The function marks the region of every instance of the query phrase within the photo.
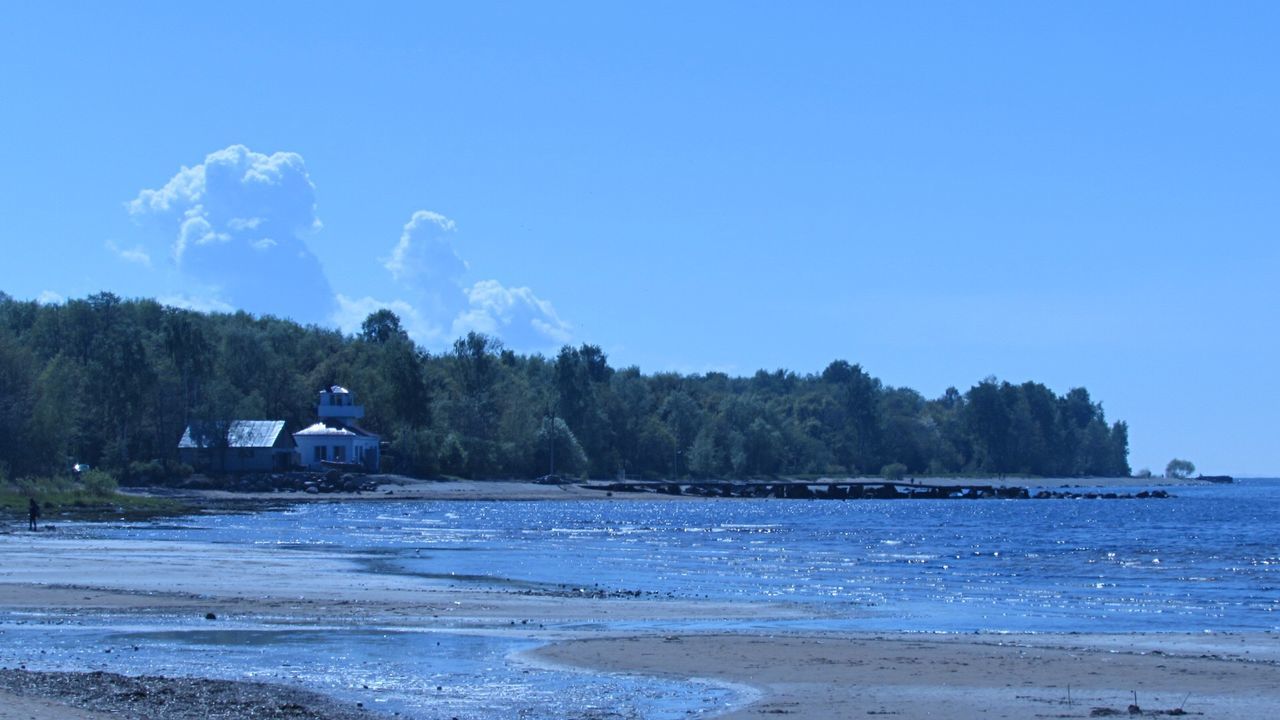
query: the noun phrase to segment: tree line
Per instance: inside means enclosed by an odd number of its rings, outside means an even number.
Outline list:
[[[0,415],[0,473],[12,477],[64,474],[74,461],[99,466],[131,481],[176,471],[178,440],[191,420],[284,419],[291,432],[314,422],[318,390],[336,384],[351,388],[367,409],[363,425],[386,440],[384,470],[418,476],[535,477],[548,473],[553,458],[557,473],[598,477],[755,477],[810,474],[1025,474],[1045,476],[1129,475],[1126,423],[1108,424],[1102,408],[1083,387],[1058,395],[1040,383],[1011,384],[987,377],[963,392],[952,388],[932,400],[909,388],[887,386],[859,365],[837,359],[818,374],[760,370],[755,375],[643,373],[636,367],[614,368],[597,345],[565,346],[554,356],[516,354],[492,337],[471,332],[443,353],[428,353],[411,341],[392,311],[370,314],[357,335],[244,313],[201,313],[103,293],[52,305],[18,301],[0,292],[0,392],[8,406]]]

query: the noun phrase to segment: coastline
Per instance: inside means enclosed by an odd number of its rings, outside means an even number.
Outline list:
[[[431,501],[557,501],[578,500],[653,501],[661,502],[718,499],[689,495],[677,495],[653,492],[618,492],[608,488],[615,480],[574,481],[561,484],[546,484],[525,480],[473,480],[457,479],[435,480],[383,474],[368,476],[379,483],[377,491],[312,494],[300,491],[260,492],[150,488],[123,488],[130,493],[182,500],[213,508],[241,506],[250,507],[264,503],[426,500]],[[916,484],[956,487],[986,484],[996,487],[1024,487],[1032,489],[1094,488],[1113,488],[1150,489],[1206,486],[1210,483],[1193,479],[1159,478],[1109,478],[929,477],[911,477]],[[795,481],[812,483],[841,482],[885,482],[879,478],[837,478],[833,477]],[[686,484],[696,481],[681,480]]]

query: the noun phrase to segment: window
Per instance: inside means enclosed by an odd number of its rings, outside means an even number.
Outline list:
[[[334,446],[333,451],[333,456],[334,460],[340,462],[345,461],[345,447],[341,446]]]
[[[322,461],[327,459],[327,446],[316,446],[314,449],[314,459],[318,461]]]

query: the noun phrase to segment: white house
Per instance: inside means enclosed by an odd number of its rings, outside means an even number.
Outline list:
[[[377,472],[380,460],[380,437],[358,426],[354,421],[364,416],[364,406],[356,404],[354,396],[346,388],[334,386],[319,393],[318,422],[293,434],[302,464],[311,469],[322,470],[326,468],[325,462],[362,465],[368,471]]]

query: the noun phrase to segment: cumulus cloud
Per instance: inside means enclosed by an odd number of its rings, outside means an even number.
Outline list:
[[[499,336],[509,345],[523,349],[540,349],[568,342],[571,338],[570,326],[559,317],[550,302],[540,298],[528,287],[507,288],[496,280],[483,280],[464,290],[469,307],[458,315],[452,323],[453,335],[458,336],[473,331]]]
[[[44,290],[36,297],[36,302],[42,305],[53,305],[65,302],[65,297],[59,293],[49,290]]]
[[[571,326],[561,319],[550,302],[539,297],[528,287],[507,287],[495,279],[483,280],[467,285],[462,281],[471,268],[454,245],[454,236],[457,227],[453,220],[437,212],[418,210],[405,225],[398,241],[381,261],[394,283],[397,299],[384,301],[373,297],[354,298],[339,294],[331,320],[347,333],[357,332],[364,319],[375,310],[386,308],[396,313],[412,338],[423,345],[439,347],[468,332],[475,331],[500,337],[512,349],[531,351],[548,350],[571,339]]]
[[[151,257],[140,244],[131,249],[125,249],[120,247],[113,241],[107,240],[105,244],[107,249],[119,258],[127,262],[141,265],[149,268],[152,266]]]
[[[171,233],[170,256],[183,275],[211,289],[216,303],[257,313],[286,316],[302,322],[321,322],[329,318],[336,302],[320,263],[305,240],[322,227],[315,208],[315,191],[301,154],[286,152],[261,154],[239,144],[208,154],[202,163],[181,169],[160,188],[143,190],[125,206],[136,219],[156,222]]]
[[[383,264],[395,280],[426,285],[443,283],[456,284],[469,267],[453,246],[451,235],[456,228],[455,222],[438,213],[419,209],[405,225],[399,240],[388,257],[383,260]]]

